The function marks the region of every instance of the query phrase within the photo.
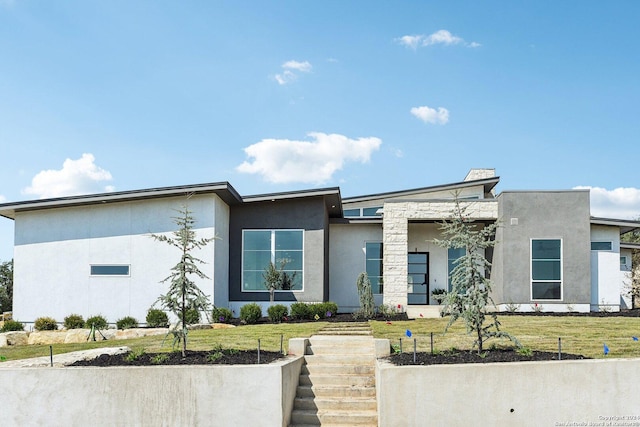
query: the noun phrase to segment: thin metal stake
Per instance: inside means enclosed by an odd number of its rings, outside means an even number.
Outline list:
[[[418,339],[414,338],[414,342],[413,359],[413,363],[416,364],[416,354],[417,344],[417,340]]]
[[[258,339],[258,362],[256,363],[260,364],[260,339]]]
[[[430,335],[430,341],[431,353],[433,356],[434,350],[434,345],[433,336],[433,332],[431,332]]]
[[[558,340],[558,360],[562,360],[562,352],[561,341],[561,337],[559,337]]]
[[[402,338],[399,339],[400,349],[400,353],[404,352],[403,351],[402,346]]]
[[[51,344],[49,347],[50,347],[50,362],[52,368],[53,366],[53,352]]]
[[[283,334],[281,334],[280,347],[280,353],[283,354],[284,354],[283,349]]]

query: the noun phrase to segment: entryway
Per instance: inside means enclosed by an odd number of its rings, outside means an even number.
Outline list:
[[[408,252],[408,305],[429,305],[429,252]]]

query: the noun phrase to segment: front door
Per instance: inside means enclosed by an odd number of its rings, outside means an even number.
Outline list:
[[[427,305],[429,302],[429,252],[410,252],[408,255],[408,305]]]

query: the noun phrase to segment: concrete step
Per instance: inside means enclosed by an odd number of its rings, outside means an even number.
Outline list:
[[[307,365],[326,364],[357,365],[374,365],[376,360],[374,355],[368,354],[324,354],[320,355],[305,355],[305,361]]]
[[[348,398],[344,397],[332,398],[297,397],[295,398],[295,408],[302,410],[310,410],[355,411],[377,411],[377,403],[375,398]]]
[[[304,424],[325,426],[328,424],[355,426],[377,426],[377,411],[345,411],[301,410],[296,409],[292,412],[291,421],[292,425]]]
[[[362,354],[369,355],[375,352],[375,349],[372,342],[363,345],[358,343],[344,344],[333,344],[328,342],[325,344],[315,344],[308,346],[305,352],[305,355],[330,355],[353,354]]]
[[[314,364],[308,365],[304,364],[301,369],[301,374],[323,375],[321,374],[329,375],[327,374],[340,375],[375,375],[375,367],[373,364],[369,365],[355,365],[333,364]]]
[[[363,398],[376,398],[376,391],[375,387],[350,387],[322,386],[299,385],[296,391],[296,397],[309,397],[326,398],[349,397],[354,398],[358,397]]]
[[[322,330],[316,333],[319,335],[330,335],[335,336],[333,335],[350,336],[360,336],[365,335],[372,336],[372,332],[370,331],[364,331],[342,330],[334,330],[326,331]]]
[[[366,375],[334,375],[330,374],[326,375],[311,375],[301,374],[299,378],[299,385],[304,385],[323,386],[327,385],[332,386],[355,387],[375,387],[375,376]]]

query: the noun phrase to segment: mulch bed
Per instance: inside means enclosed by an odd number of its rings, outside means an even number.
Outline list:
[[[245,350],[241,351],[224,349],[225,350],[199,351],[186,351],[186,358],[182,358],[181,352],[177,351],[166,353],[145,353],[135,358],[135,360],[128,360],[129,353],[114,355],[103,354],[92,360],[78,361],[68,366],[90,366],[99,367],[122,366],[153,366],[176,365],[230,365],[243,364],[245,365],[258,363],[258,350]],[[267,364],[284,357],[280,352],[260,351],[260,364]],[[217,356],[211,356],[215,354],[220,354]]]
[[[531,311],[533,312],[510,312],[506,311],[497,313],[500,316],[544,316],[567,317],[640,317],[640,309],[624,309],[617,312],[588,312],[584,313],[572,312],[547,312],[543,311],[539,312]]]
[[[416,352],[416,361],[414,364],[414,353],[404,353],[391,355],[386,359],[397,366],[412,365],[460,364],[465,363],[482,363],[505,362],[540,361],[545,361],[558,360],[558,352],[533,351],[530,356],[522,355],[513,349],[495,349],[484,352],[481,356],[475,351],[449,351],[432,354],[423,352]],[[569,360],[590,359],[581,355],[562,353],[562,360]]]

